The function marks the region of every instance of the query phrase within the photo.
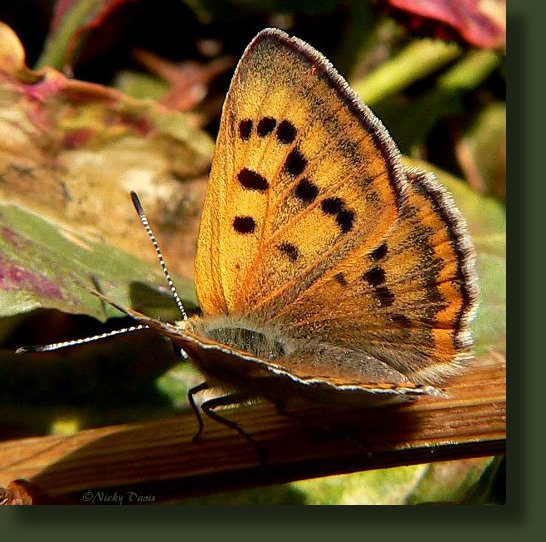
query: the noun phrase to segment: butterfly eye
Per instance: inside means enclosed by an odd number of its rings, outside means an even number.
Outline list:
[[[174,354],[182,360],[185,361],[189,360],[189,355],[185,352],[186,351],[173,342],[171,342]]]

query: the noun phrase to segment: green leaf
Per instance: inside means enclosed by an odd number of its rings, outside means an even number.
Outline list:
[[[119,313],[98,299],[91,291],[96,289],[96,282],[104,293],[125,306],[145,306],[141,295],[138,300],[133,298],[139,282],[163,286],[165,281],[159,265],[148,263],[104,243],[78,237],[35,215],[10,205],[0,204],[0,316],[10,316],[38,308],[52,308],[73,314],[86,314],[102,320]],[[191,304],[196,305],[192,281],[178,279],[181,297]],[[165,296],[166,302],[171,303],[169,296]]]
[[[491,457],[466,460],[434,463],[383,469],[295,482],[287,484],[186,500],[184,504],[296,504],[319,505],[397,505],[435,503],[457,503],[465,499],[491,463]]]

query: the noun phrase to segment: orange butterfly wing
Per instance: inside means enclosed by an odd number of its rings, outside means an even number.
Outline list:
[[[201,223],[196,264],[196,279],[198,296],[205,315],[261,313],[265,319],[281,310],[331,267],[364,243],[373,247],[384,237],[397,219],[407,183],[397,150],[383,126],[358,99],[328,61],[305,43],[276,30],[265,30],[248,47],[237,68],[224,106],[219,136]]]

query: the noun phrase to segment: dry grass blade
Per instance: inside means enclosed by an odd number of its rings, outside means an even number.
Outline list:
[[[223,412],[228,417],[235,420],[267,450],[268,464],[262,467],[257,463],[255,450],[237,433],[222,425],[207,420],[202,442],[191,442],[197,426],[194,416],[190,413],[167,420],[86,430],[72,436],[51,436],[0,442],[0,486],[18,479],[26,479],[35,490],[34,502],[86,503],[86,492],[129,493],[148,496],[157,503],[198,495],[333,474],[442,460],[501,454],[505,448],[505,368],[503,363],[484,363],[449,386],[449,398],[424,398],[404,407],[358,411],[335,411],[315,408],[297,411],[298,418],[309,419],[309,424],[281,414],[268,404],[258,404]],[[319,430],[316,426],[335,427],[337,431]]]

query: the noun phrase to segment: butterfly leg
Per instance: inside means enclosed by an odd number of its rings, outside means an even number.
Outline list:
[[[213,420],[226,426],[236,431],[253,446],[258,456],[260,466],[263,467],[267,464],[267,454],[265,449],[260,446],[256,440],[235,422],[219,415],[215,410],[217,407],[233,405],[241,403],[249,399],[248,395],[237,393],[232,393],[232,394],[207,400],[201,406],[204,413]]]
[[[235,393],[220,397],[210,399],[203,402],[200,409],[195,400],[194,395],[211,387],[206,381],[202,383],[190,389],[187,394],[189,403],[198,421],[198,430],[194,436],[192,441],[197,442],[200,440],[204,427],[201,410],[210,418],[215,421],[231,428],[236,431],[252,445],[256,451],[261,466],[265,466],[267,462],[266,451],[256,442],[254,438],[243,430],[236,422],[224,418],[214,411],[215,407],[226,406],[237,404],[243,402],[248,399],[247,395]]]
[[[204,390],[209,389],[209,384],[206,382],[202,382],[202,383],[188,390],[187,397],[188,397],[188,401],[196,417],[198,424],[198,429],[192,440],[196,443],[200,439],[204,426],[201,414],[201,411],[195,401],[194,395]]]

